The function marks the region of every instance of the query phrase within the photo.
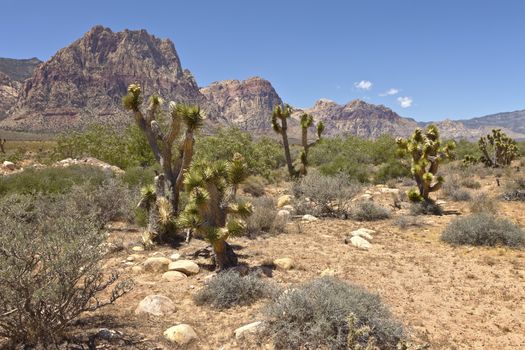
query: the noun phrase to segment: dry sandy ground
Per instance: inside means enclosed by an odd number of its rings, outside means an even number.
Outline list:
[[[292,257],[297,267],[287,271],[274,270],[271,280],[284,286],[309,280],[319,276],[327,269],[334,271],[337,277],[363,286],[372,292],[379,294],[390,307],[395,316],[404,322],[416,343],[429,343],[432,349],[525,349],[525,251],[496,248],[451,247],[439,241],[440,232],[456,215],[426,216],[427,225],[402,230],[394,225],[395,218],[378,222],[362,223],[346,220],[327,219],[309,223],[290,222],[287,232],[279,235],[260,237],[254,240],[239,238],[232,240],[242,261],[251,267],[260,266],[280,257]],[[200,339],[186,348],[191,349],[251,349],[266,348],[253,342],[236,343],[233,332],[238,327],[261,319],[260,309],[264,306],[264,300],[248,307],[238,307],[223,311],[195,305],[191,298],[212,272],[203,268],[200,273],[181,282],[166,282],[161,280],[161,274],[151,273],[135,274],[122,263],[131,252],[132,242],[139,242],[139,232],[112,231],[110,241],[123,241],[127,248],[112,255],[105,267],[122,269],[124,274],[136,281],[135,289],[112,306],[101,311],[104,327],[110,327],[145,340],[136,347],[171,349],[177,348],[163,340],[163,330],[179,323],[191,324]],[[150,294],[162,294],[177,302],[177,310],[174,314],[162,317],[135,316],[134,310],[141,299]],[[377,230],[370,251],[362,251],[343,243],[351,231],[361,227]],[[525,228],[525,203],[502,203],[502,212]],[[185,254],[206,246],[203,241],[193,240],[190,244],[179,247],[178,252]],[[466,207],[456,203],[446,203],[445,209],[466,213]],[[156,251],[169,257],[174,250],[164,246]],[[201,258],[196,261],[204,265],[210,260]],[[145,258],[155,252],[139,252]]]

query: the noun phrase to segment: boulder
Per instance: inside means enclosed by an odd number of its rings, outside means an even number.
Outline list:
[[[178,261],[170,262],[167,270],[172,271],[178,271],[183,273],[187,275],[193,275],[199,273],[200,269],[198,265],[192,261],[188,260],[176,260]]]
[[[156,316],[162,316],[171,313],[175,312],[176,308],[174,302],[169,298],[165,296],[161,295],[150,295],[143,299],[139,304],[135,310],[135,314],[148,314]]]
[[[187,278],[187,277],[184,273],[177,271],[166,271],[162,276],[162,280],[172,282],[181,280]]]
[[[171,260],[165,257],[151,257],[147,259],[146,259],[143,264],[145,270],[149,272],[164,272],[168,271],[168,267],[171,262]]]
[[[375,233],[376,231],[369,229],[363,228],[361,228],[357,230],[351,232],[351,236],[358,236],[364,238],[369,241],[373,240],[373,238],[371,234]]]
[[[290,205],[292,202],[292,197],[289,195],[283,195],[279,197],[277,201],[277,207],[280,208],[284,207],[286,205]]]
[[[257,332],[258,327],[261,325],[261,321],[258,321],[251,323],[238,328],[234,331],[235,337],[237,339],[242,339],[245,335],[249,334],[253,334]]]
[[[164,337],[169,341],[175,343],[179,345],[185,345],[198,338],[197,334],[195,332],[192,327],[186,324],[181,324],[176,326],[171,327],[164,331]]]
[[[289,270],[293,268],[294,266],[294,261],[290,258],[287,257],[283,258],[274,259],[273,264],[280,269],[285,270]]]
[[[295,212],[294,211],[294,207],[291,205],[285,205],[281,208],[288,211],[291,213]]]
[[[278,216],[276,217],[284,220],[287,221],[290,219],[290,212],[287,210],[282,209],[280,210],[279,210],[276,216]]]
[[[181,254],[177,253],[173,253],[170,257],[171,260],[174,261],[179,260],[181,258]]]
[[[12,171],[16,169],[16,167],[14,163],[6,160],[7,161],[4,161],[2,165],[4,169],[10,170]]]
[[[308,214],[307,214],[302,217],[303,222],[304,221],[311,222],[319,220],[319,219],[312,215]]]
[[[371,248],[371,243],[370,243],[365,239],[359,236],[354,236],[350,238],[350,243],[354,246],[360,249],[367,250],[370,248]]]

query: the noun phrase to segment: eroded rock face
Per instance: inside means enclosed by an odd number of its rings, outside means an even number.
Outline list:
[[[143,91],[147,94],[158,93],[164,98],[178,102],[190,102],[205,105],[206,100],[199,91],[197,84],[189,71],[183,70],[173,42],[168,39],[160,39],[148,34],[145,30],[114,32],[102,26],[95,26],[80,39],[60,50],[49,60],[38,67],[31,78],[25,81],[20,93],[20,98],[11,116],[2,123],[4,127],[34,131],[62,131],[70,129],[78,129],[95,122],[101,122],[112,125],[125,125],[133,121],[122,109],[121,100],[129,84],[137,82],[143,86]]]
[[[257,131],[269,131],[271,128],[270,118],[274,107],[283,103],[281,99],[269,81],[263,79],[258,77],[253,77],[243,81],[235,80],[228,80],[215,82],[206,87],[199,89],[203,93],[210,102],[218,106],[219,113],[230,123],[235,125],[244,130]]]
[[[15,105],[18,97],[20,87],[20,83],[11,79],[5,73],[0,72],[0,120],[4,119],[8,115],[8,111]]]

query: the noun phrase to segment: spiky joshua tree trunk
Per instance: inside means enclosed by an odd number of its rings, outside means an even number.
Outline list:
[[[491,134],[486,135],[485,137],[481,137],[478,143],[480,149],[483,154],[479,160],[488,167],[493,167],[493,168],[509,166],[513,160],[519,157],[519,150],[515,141],[499,129],[493,129]]]
[[[252,214],[251,203],[236,201],[236,193],[238,185],[247,177],[247,166],[243,157],[239,154],[235,154],[232,160],[228,162],[219,162],[212,164],[194,164],[188,173],[184,181],[186,190],[189,194],[189,201],[185,209],[181,214],[178,221],[180,226],[193,228],[197,234],[205,238],[212,246],[214,253],[216,268],[220,271],[237,265],[237,257],[227,241],[229,237],[238,235],[244,231],[246,225],[242,219]]]
[[[411,157],[412,163],[411,171],[417,184],[418,189],[408,191],[409,199],[415,202],[419,202],[423,201],[430,202],[430,193],[440,189],[444,181],[443,176],[436,176],[438,171],[439,165],[443,160],[453,158],[452,152],[455,148],[455,142],[450,142],[442,148],[438,128],[434,125],[429,125],[424,132],[421,128],[417,128],[411,137],[406,139],[398,138],[396,142],[402,154],[408,153]]]
[[[321,139],[321,135],[324,130],[324,125],[321,121],[317,126],[317,132],[318,140],[310,144],[308,142],[308,128],[312,126],[314,121],[312,116],[304,113],[301,117],[302,145],[303,149],[300,156],[301,164],[299,171],[295,169],[291,158],[290,149],[287,132],[288,127],[287,120],[291,115],[293,109],[288,105],[286,104],[282,106],[279,105],[274,108],[271,119],[273,130],[282,136],[284,152],[288,170],[290,177],[296,177],[299,175],[306,175],[308,162],[308,149]]]
[[[136,123],[144,134],[155,157],[161,168],[162,174],[155,176],[155,187],[143,190],[143,199],[140,204],[149,208],[149,219],[148,228],[144,235],[145,243],[150,244],[154,241],[165,241],[174,230],[174,221],[178,214],[179,196],[183,186],[184,174],[191,163],[193,154],[194,134],[202,125],[204,117],[198,106],[169,102],[169,112],[170,120],[166,131],[162,130],[157,118],[161,111],[163,101],[160,97],[153,95],[149,99],[146,111],[142,112],[142,102],[141,87],[137,84],[131,84],[128,89],[128,93],[123,99],[123,106],[132,113]],[[176,144],[182,131],[184,125],[184,137]]]

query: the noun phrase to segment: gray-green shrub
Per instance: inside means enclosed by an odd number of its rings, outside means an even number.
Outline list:
[[[246,235],[250,237],[254,237],[263,233],[271,233],[269,234],[281,233],[285,231],[286,223],[286,218],[281,218],[277,216],[278,211],[275,205],[274,198],[264,196],[263,197],[253,198],[250,199],[253,209],[253,213],[245,219],[246,225]]]
[[[523,230],[517,225],[507,219],[498,217],[485,213],[476,213],[465,217],[456,218],[446,227],[441,236],[442,240],[453,245],[495,246],[499,245],[513,247],[522,247],[525,243],[525,238]]]
[[[352,218],[359,221],[370,221],[381,220],[386,219],[390,217],[390,212],[386,209],[378,205],[371,201],[362,201],[357,204],[356,208],[352,211]]]
[[[355,327],[370,326],[370,333],[357,340],[365,347],[370,337],[374,337],[380,349],[395,349],[404,336],[404,330],[402,324],[395,320],[378,295],[370,293],[358,286],[346,283],[333,277],[322,277],[297,287],[286,290],[267,307],[264,312],[265,316],[263,335],[272,341],[276,349],[316,349],[320,348],[339,349],[346,349],[349,327],[348,322],[351,315],[355,317]]]

